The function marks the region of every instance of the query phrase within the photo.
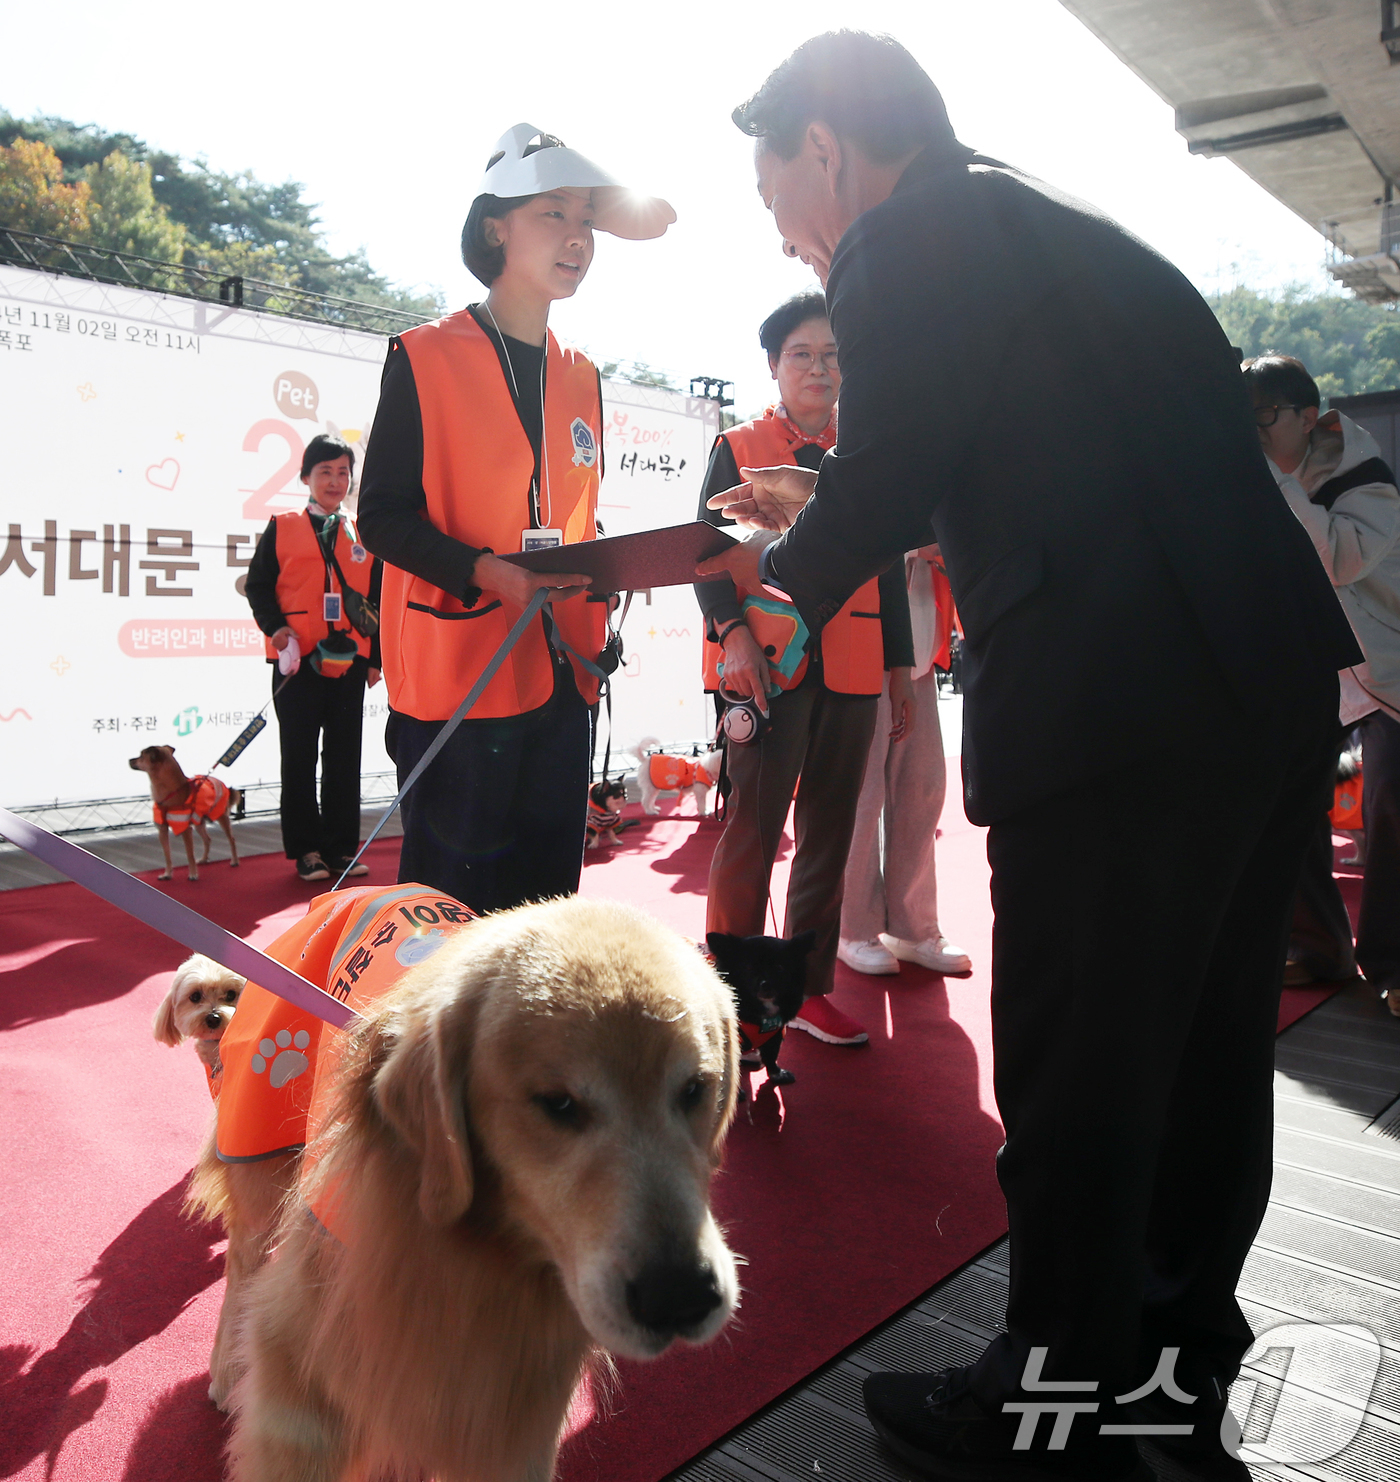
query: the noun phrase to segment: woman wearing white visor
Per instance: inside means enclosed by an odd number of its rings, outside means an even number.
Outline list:
[[[676,217],[665,201],[635,195],[560,140],[520,123],[499,140],[462,231],[462,259],[490,290],[484,301],[391,340],[363,476],[359,512],[361,538],[385,563],[380,642],[391,710],[385,741],[403,781],[482,672],[535,592],[543,586],[560,592],[519,640],[474,707],[404,800],[400,881],[422,881],[484,911],[577,891],[585,836],[592,705],[598,682],[567,650],[593,661],[606,639],[605,603],[582,594],[586,576],[534,575],[499,558],[527,547],[592,540],[602,461],[601,389],[597,370],[580,352],[560,345],[546,327],[551,303],[573,295],[592,262],[595,229],[634,239],[658,237]]]

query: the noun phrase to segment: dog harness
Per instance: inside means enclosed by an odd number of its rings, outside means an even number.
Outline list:
[[[663,753],[653,753],[648,760],[648,775],[653,786],[659,791],[671,791],[683,789],[698,784],[706,788],[713,786],[714,781],[699,760],[670,756]]]
[[[327,893],[314,898],[306,916],[267,948],[267,954],[362,1013],[393,987],[408,969],[430,958],[448,938],[476,918],[461,902],[416,883],[389,888],[366,888]],[[302,1149],[308,1139],[308,1121],[319,1075],[335,1055],[323,1055],[323,1048],[338,1040],[339,1032],[309,1013],[249,982],[219,1046],[224,1075],[218,1098],[216,1152],[222,1162],[250,1162]]]
[[[177,836],[181,835],[199,820],[218,821],[227,813],[230,800],[229,789],[221,779],[206,775],[198,775],[188,779],[189,787],[186,801],[177,807],[153,803],[153,817],[157,825],[165,825]]]

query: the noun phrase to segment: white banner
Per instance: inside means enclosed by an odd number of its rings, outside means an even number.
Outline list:
[[[319,432],[338,432],[362,454],[369,437],[384,352],[382,337],[250,311],[0,266],[0,392],[7,416],[0,452],[0,606],[6,653],[0,672],[0,801],[9,806],[131,796],[142,789],[126,762],[147,744],[174,744],[186,773],[207,770],[269,698],[271,672],[241,589],[241,577],[268,517],[305,502],[299,462],[306,442]],[[606,472],[600,515],[610,535],[692,519],[716,420],[715,404],[668,392],[605,382]],[[698,610],[689,587],[637,597],[627,624],[628,664],[616,684],[619,742],[650,733],[669,741],[700,736],[707,728],[700,682]],[[274,719],[228,772],[231,785],[248,786],[277,779],[278,753]],[[368,774],[392,769],[382,745],[385,690],[367,692],[363,769]]]

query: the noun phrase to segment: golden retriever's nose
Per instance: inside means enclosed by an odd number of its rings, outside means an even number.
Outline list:
[[[671,1337],[696,1329],[723,1300],[715,1271],[708,1263],[701,1265],[672,1262],[655,1262],[645,1268],[637,1278],[627,1284],[626,1296],[629,1313],[638,1325],[659,1335]]]

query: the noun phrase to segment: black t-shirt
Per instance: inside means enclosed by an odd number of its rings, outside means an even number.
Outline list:
[[[473,605],[479,593],[471,578],[480,550],[446,534],[425,518],[426,494],[423,485],[423,438],[422,415],[411,362],[398,337],[390,340],[381,382],[381,391],[363,471],[358,510],[359,529],[368,546],[384,560]],[[487,315],[475,306],[469,311],[492,343],[523,428],[535,454],[537,481],[542,440],[542,379],[546,350],[498,333]],[[532,509],[532,524],[539,523]]]

